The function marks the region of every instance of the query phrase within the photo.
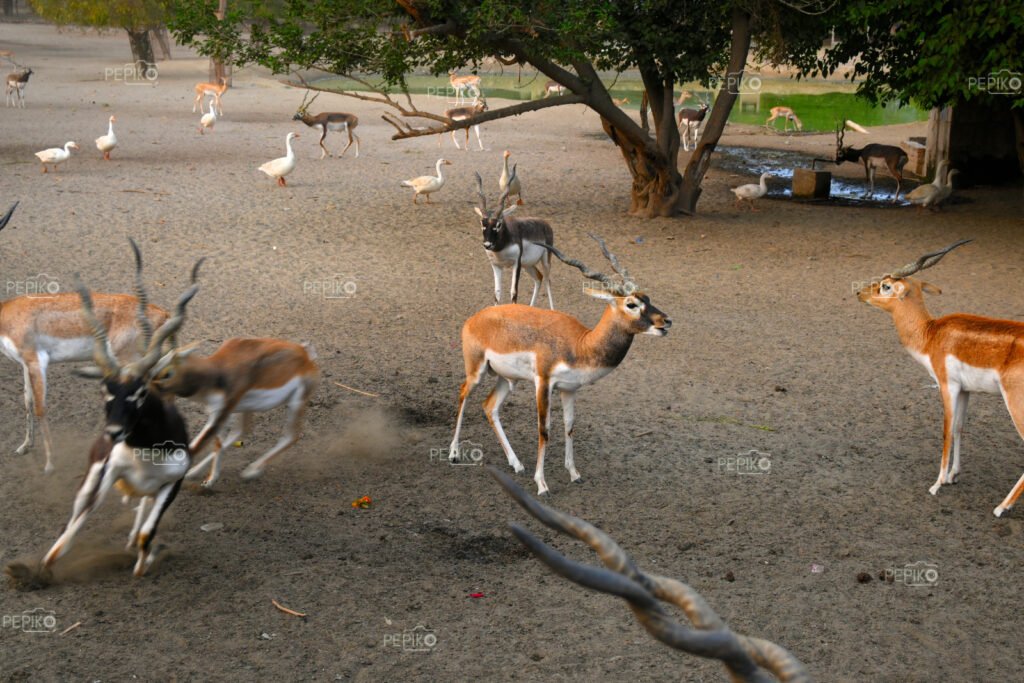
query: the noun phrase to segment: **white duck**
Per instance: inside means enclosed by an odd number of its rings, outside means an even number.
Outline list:
[[[951,196],[953,190],[952,177],[960,172],[954,168],[948,172],[945,181],[932,203],[932,206],[938,207]]]
[[[939,161],[936,170],[935,177],[932,183],[919,186],[905,196],[911,204],[917,205],[919,211],[925,207],[929,207],[935,204],[936,198],[940,196],[943,190],[944,184],[945,171],[948,161],[944,159]]]
[[[282,187],[286,186],[285,176],[294,170],[296,163],[296,158],[291,145],[292,139],[301,137],[299,134],[292,132],[287,135],[286,140],[286,156],[269,161],[260,166],[259,169],[270,177],[277,179],[277,184]]]
[[[521,180],[515,166],[513,167],[511,188],[509,185],[510,174],[509,167],[509,159],[511,154],[509,150],[505,150],[503,156],[503,171],[499,180],[499,186],[503,193],[509,187],[508,196],[516,195],[517,199],[516,205],[522,205],[523,201],[521,195]]]
[[[51,148],[35,153],[35,154],[42,164],[42,173],[48,173],[47,164],[53,164],[56,173],[57,165],[69,159],[71,149],[79,150],[79,147],[74,141],[68,141],[63,148]]]
[[[754,206],[753,201],[766,195],[768,189],[766,183],[766,179],[770,175],[767,173],[762,173],[760,177],[760,183],[756,185],[754,184],[747,184],[734,188],[730,189],[736,196],[736,205],[740,208],[742,200],[746,200],[749,204],[752,211],[758,211]]]
[[[210,107],[210,111],[202,115],[198,129],[201,135],[204,133],[204,129],[213,129],[217,118],[213,102],[211,100]]]
[[[401,181],[400,186],[414,188],[413,203],[417,204],[417,197],[421,194],[426,195],[427,200],[426,203],[430,205],[430,194],[438,191],[444,186],[445,180],[441,168],[444,165],[450,165],[453,163],[443,158],[437,161],[436,166],[436,176],[421,176],[413,179]]]
[[[103,154],[104,160],[110,160],[110,152],[117,146],[118,142],[113,129],[113,124],[116,120],[116,116],[109,116],[108,131],[106,135],[98,137],[95,141],[97,147]]]

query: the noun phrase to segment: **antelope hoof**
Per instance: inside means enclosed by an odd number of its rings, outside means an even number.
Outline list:
[[[44,467],[44,475],[46,475],[51,474],[54,470],[54,466],[50,463],[46,463]]]
[[[242,471],[241,476],[242,479],[248,481],[254,480],[260,478],[263,474],[263,470],[257,467],[249,466]]]
[[[942,484],[938,482],[933,485],[933,486],[929,488],[929,492],[932,496],[937,495],[937,494]]]
[[[537,495],[538,497],[546,500],[546,499],[550,499],[551,495],[549,490],[545,489],[547,490],[540,491],[539,490]]]
[[[997,518],[1001,518],[1007,515],[1011,508],[1005,507],[1001,505],[994,509],[994,514]]]
[[[19,455],[23,455],[30,446],[31,444],[27,442],[21,445],[15,449],[15,454]]]
[[[578,478],[571,480],[572,485],[573,484],[583,484],[584,480],[580,477],[576,477]]]
[[[516,463],[512,465],[512,466],[516,474],[520,474],[524,472],[525,471],[525,467],[520,463]]]

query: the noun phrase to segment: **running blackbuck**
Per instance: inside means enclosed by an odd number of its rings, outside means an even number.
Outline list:
[[[39,287],[38,291],[0,302],[0,352],[21,366],[24,379],[24,402],[26,410],[26,436],[15,452],[22,455],[34,442],[34,418],[39,422],[45,453],[45,472],[52,472],[50,433],[46,417],[47,368],[51,363],[84,362],[93,358],[92,332],[81,316],[79,295],[69,292],[49,292],[51,282]],[[164,309],[148,303],[141,279],[142,266],[141,253],[136,244],[132,242],[136,266],[135,282],[136,296],[124,294],[95,294],[91,297],[96,315],[103,322],[111,353],[121,359],[137,358],[140,334],[164,324],[170,316]],[[136,320],[146,320],[146,327],[136,326]]]
[[[497,375],[497,384],[482,405],[512,468],[518,473],[524,470],[505,435],[499,419],[499,410],[517,380],[531,383],[536,396],[539,438],[537,464],[534,478],[540,495],[548,493],[543,471],[550,419],[550,403],[553,391],[560,393],[565,425],[565,464],[573,483],[582,480],[574,464],[573,435],[576,392],[611,372],[623,361],[637,333],[664,337],[671,325],[670,319],[650,302],[599,237],[591,236],[599,243],[604,254],[621,280],[592,270],[577,260],[568,258],[551,245],[545,247],[565,263],[579,269],[585,277],[600,285],[586,290],[592,296],[606,301],[608,305],[598,324],[592,330],[565,313],[515,304],[487,307],[469,318],[461,329],[466,376],[459,393],[455,432],[449,451],[450,461],[460,460],[459,438],[466,399],[487,373]]]
[[[930,316],[925,306],[923,293],[940,294],[938,287],[908,276],[935,265],[950,251],[970,241],[961,240],[941,250],[928,254],[860,290],[858,299],[892,314],[901,343],[913,358],[923,365],[938,384],[944,409],[943,448],[938,479],[928,491],[935,496],[942,485],[956,483],[960,470],[960,452],[970,395],[975,392],[1001,394],[1018,432],[1024,439],[1024,323],[965,314],[952,314],[935,319]],[[1011,509],[1024,488],[1023,475],[993,513],[999,518]]]
[[[106,414],[103,434],[96,439],[90,452],[88,469],[75,497],[72,514],[63,532],[42,560],[44,569],[48,569],[69,549],[74,538],[84,525],[90,513],[100,505],[113,486],[130,498],[140,498],[127,546],[138,553],[133,575],[140,578],[152,566],[159,552],[153,542],[160,519],[176,496],[190,464],[187,427],[174,404],[173,396],[163,396],[151,387],[150,381],[174,356],[174,349],[164,355],[163,343],[174,337],[184,321],[186,306],[199,289],[194,283],[179,299],[173,315],[154,332],[141,304],[138,313],[138,325],[143,331],[144,352],[139,360],[122,366],[112,352],[107,329],[99,316],[90,292],[76,277],[76,288],[80,298],[83,316],[92,334],[96,373],[102,380]],[[153,504],[147,516],[146,510],[149,500]],[[146,298],[142,291],[140,303]]]

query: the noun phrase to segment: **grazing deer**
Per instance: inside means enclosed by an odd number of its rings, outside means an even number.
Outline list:
[[[18,73],[12,73],[7,75],[5,92],[6,104],[8,107],[15,106],[15,96],[20,104],[21,108],[25,108],[24,92],[30,77],[34,72],[30,68]]]
[[[553,80],[550,80],[545,83],[545,93],[543,97],[546,98],[552,95],[563,95],[567,87]]]
[[[319,144],[322,150],[321,160],[326,156],[331,156],[324,144],[328,131],[341,131],[347,133],[349,142],[338,156],[342,158],[354,141],[356,145],[355,157],[359,158],[359,138],[353,133],[358,123],[358,117],[354,114],[339,112],[325,112],[315,115],[308,114],[308,108],[320,94],[318,92],[307,104],[308,90],[302,102],[291,120],[298,120],[310,127],[319,130],[321,134]]]
[[[315,392],[319,381],[319,368],[314,361],[315,353],[307,346],[279,339],[233,338],[224,342],[216,352],[206,357],[190,356],[191,349],[183,349],[174,356],[173,361],[153,381],[153,386],[162,394],[185,397],[205,404],[209,420],[189,446],[193,459],[200,456],[207,445],[214,442],[214,450],[187,473],[188,478],[198,477],[209,463],[210,471],[202,485],[210,487],[220,478],[221,456],[224,446],[245,437],[250,430],[252,413],[267,411],[282,405],[287,405],[288,415],[284,434],[274,447],[243,470],[242,479],[253,479],[261,476],[267,463],[293,445],[300,438],[303,417],[309,401]],[[221,439],[224,426],[231,426],[231,434]],[[239,415],[243,418],[241,426],[236,423]]]
[[[789,123],[793,123],[796,131],[802,131],[802,123],[793,110],[788,107],[778,106],[770,109],[770,116],[766,119],[765,126],[769,126],[778,118],[783,118],[784,126],[784,132],[788,130]]]
[[[591,270],[579,261],[567,258],[553,246],[545,245],[560,260],[579,269],[585,277],[601,283],[602,289],[588,289],[587,293],[608,303],[600,322],[591,330],[566,313],[512,304],[485,308],[468,319],[461,331],[466,378],[460,387],[455,431],[448,457],[453,461],[460,459],[459,438],[466,399],[478,383],[489,373],[497,374],[497,384],[483,404],[485,412],[510,464],[517,473],[525,470],[514,452],[500,423],[499,409],[517,381],[522,380],[534,388],[537,403],[539,444],[535,480],[540,495],[548,492],[543,469],[550,422],[550,403],[552,392],[558,391],[561,399],[565,425],[565,464],[573,483],[582,480],[574,464],[573,435],[576,391],[595,382],[615,369],[626,356],[636,334],[664,336],[671,325],[671,320],[651,303],[649,297],[638,290],[626,271],[600,238],[592,236],[601,246],[603,252],[622,281]]]
[[[221,106],[221,97],[228,88],[227,79],[223,78],[218,79],[220,83],[201,82],[195,84],[194,88],[195,94],[193,112],[195,114],[198,106],[201,110],[203,97],[208,95],[213,97],[218,116],[222,116],[223,112]]]
[[[901,342],[913,358],[923,365],[939,386],[944,412],[942,457],[938,479],[928,491],[935,496],[942,485],[956,483],[960,470],[960,451],[970,395],[975,392],[1001,394],[1019,435],[1024,439],[1024,322],[961,314],[953,314],[933,319],[925,308],[924,293],[940,294],[939,288],[910,276],[936,264],[949,252],[971,240],[961,240],[943,249],[928,254],[859,290],[858,299],[891,314]],[[1010,510],[1024,489],[1023,475],[993,513],[999,518]]]
[[[456,93],[456,104],[461,103],[466,101],[464,93],[468,90],[472,95],[472,99],[475,100],[482,96],[482,92],[480,88],[481,82],[481,77],[477,75],[458,76],[454,71],[449,73],[450,79],[450,85]]]
[[[85,362],[94,357],[92,332],[81,316],[79,295],[68,292],[49,292],[44,289],[41,293],[23,295],[0,303],[0,351],[22,367],[24,382],[24,400],[26,412],[26,436],[15,452],[22,455],[34,442],[34,415],[42,432],[45,455],[45,473],[53,471],[51,438],[46,417],[46,372],[50,363]],[[132,241],[136,264],[135,285],[136,295],[116,294],[93,294],[90,300],[96,315],[103,322],[110,355],[125,358],[137,358],[137,344],[151,333],[153,325],[162,326],[170,317],[165,310],[148,302],[141,278],[142,260],[138,246]],[[136,321],[145,322],[137,327]]]
[[[74,538],[84,525],[90,513],[100,505],[111,488],[116,486],[126,496],[140,499],[127,547],[137,549],[138,555],[133,574],[141,578],[152,565],[160,551],[152,545],[159,522],[177,494],[190,463],[187,428],[171,397],[164,397],[152,390],[150,381],[172,357],[173,351],[163,356],[163,342],[174,337],[184,321],[185,308],[199,289],[194,283],[179,299],[173,315],[154,332],[140,305],[138,324],[144,332],[145,351],[139,360],[122,366],[112,352],[106,328],[87,288],[78,280],[76,285],[84,317],[92,335],[96,374],[102,378],[106,414],[104,432],[92,445],[87,473],[76,493],[71,516],[63,532],[43,558],[43,567],[48,570],[70,547]],[[151,500],[152,507],[147,517],[146,508]]]
[[[902,178],[902,170],[909,158],[905,151],[896,146],[879,144],[869,144],[859,149],[849,146],[844,148],[843,141],[845,132],[841,123],[836,129],[837,145],[835,164],[839,165],[845,162],[861,162],[865,169],[866,177],[869,182],[869,190],[864,196],[871,197],[874,192],[874,182],[876,170],[885,167],[897,182],[897,189],[892,201],[898,201]]]
[[[485,100],[481,100],[469,106],[460,107],[449,109],[444,112],[445,116],[454,121],[463,121],[488,110],[488,106]],[[469,152],[470,127],[475,132],[478,142],[479,150],[483,152],[484,148],[481,140],[479,123],[465,128],[466,145],[465,150]],[[455,130],[450,130],[451,138],[457,149],[462,149],[457,142]],[[438,147],[440,147],[443,133],[438,136]]]
[[[697,145],[699,128],[707,113],[709,106],[705,103],[701,103],[698,109],[684,108],[679,111],[677,117],[679,126],[681,130],[683,146],[684,151],[689,151],[691,143],[695,151]]]
[[[535,282],[529,306],[534,306],[542,281],[545,285],[550,307],[554,309],[550,285],[550,253],[541,244],[553,246],[554,241],[552,228],[547,222],[534,218],[517,218],[511,215],[517,208],[516,204],[505,206],[511,187],[516,177],[515,167],[513,167],[511,178],[499,201],[496,209],[488,211],[481,175],[476,173],[478,194],[481,204],[474,209],[480,220],[483,236],[483,244],[494,274],[494,300],[496,305],[500,303],[503,267],[513,267],[513,274],[510,295],[512,303],[516,303],[521,269],[525,268]]]
[[[507,475],[490,466],[490,472],[509,495],[532,516],[553,530],[583,541],[597,553],[605,568],[595,567],[568,559],[516,523],[510,524],[511,531],[526,548],[558,575],[584,587],[626,599],[636,618],[652,637],[671,647],[696,656],[720,660],[728,671],[732,681],[746,683],[768,683],[775,680],[790,683],[809,683],[813,680],[803,664],[790,652],[773,642],[733,632],[697,591],[681,581],[644,572],[636,563],[610,536],[586,521],[549,507],[533,499]],[[689,623],[679,623],[661,606],[662,600],[681,610]]]

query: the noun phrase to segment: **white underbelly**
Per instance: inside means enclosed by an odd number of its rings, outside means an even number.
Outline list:
[[[80,337],[65,339],[40,334],[37,338],[37,348],[46,352],[49,356],[51,362],[62,362],[87,361],[93,359],[94,345],[93,337]]]
[[[491,369],[500,376],[513,380],[526,380],[533,381],[536,376],[536,355],[531,352],[519,352],[504,354],[496,353],[492,351],[485,351],[485,359]]]
[[[326,125],[329,131],[341,131],[345,130],[348,126],[348,124],[343,122],[330,122]]]
[[[518,244],[512,243],[499,252],[487,251],[488,258],[493,264],[504,267],[511,267],[515,265],[520,249]],[[531,242],[524,242],[522,265],[527,266],[533,266],[540,260],[546,251],[543,247]]]
[[[930,357],[923,353],[908,349],[909,354],[919,363],[924,366],[933,380],[937,382],[937,377],[931,363]]]
[[[595,382],[609,373],[613,369],[604,367],[596,368],[590,368],[570,367],[563,364],[558,364],[553,368],[552,375],[554,389],[575,389]]]
[[[252,389],[245,393],[234,409],[234,412],[259,412],[271,410],[289,401],[300,389],[302,382],[302,377],[296,376],[281,386],[267,389]],[[208,407],[213,411],[219,411],[224,402],[222,394],[208,398]]]
[[[154,496],[163,487],[184,477],[189,468],[190,461],[184,444],[167,444],[152,448],[134,448],[121,441],[114,446],[109,457],[109,465],[121,473],[120,477],[135,496]]]
[[[981,368],[970,365],[950,355],[946,357],[946,363],[947,375],[951,381],[956,381],[964,391],[1001,394],[1001,382],[999,372],[992,368]]]

